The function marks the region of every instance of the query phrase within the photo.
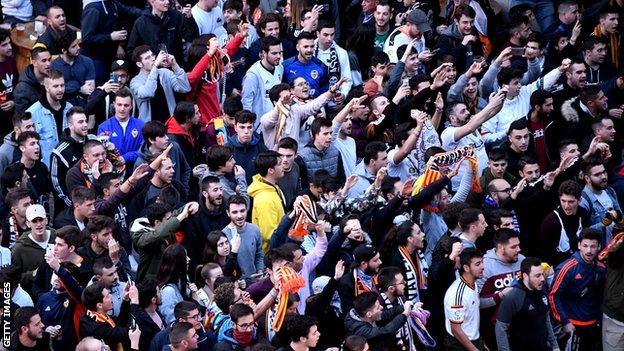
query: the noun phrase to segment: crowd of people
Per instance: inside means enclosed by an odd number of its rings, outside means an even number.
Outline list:
[[[1,0],[3,21],[0,31],[0,216],[3,347],[8,350],[273,351],[559,350],[624,351],[624,164],[622,158],[624,99],[624,56],[618,52],[624,40],[623,0],[351,0],[147,0]],[[19,71],[14,40],[32,20],[40,30],[27,66]]]

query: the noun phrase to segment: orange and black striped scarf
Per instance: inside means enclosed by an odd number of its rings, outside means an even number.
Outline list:
[[[591,35],[598,37],[606,37],[609,41],[609,46],[611,53],[611,60],[614,65],[619,69],[619,41],[618,34],[613,33],[613,34],[602,33],[600,26],[601,25],[597,25]]]
[[[96,312],[88,310],[87,309],[86,315],[95,320],[97,323],[102,324],[108,324],[110,327],[115,328],[116,324],[112,318],[105,313]],[[124,351],[124,349],[122,343],[117,343],[115,347],[116,351]]]

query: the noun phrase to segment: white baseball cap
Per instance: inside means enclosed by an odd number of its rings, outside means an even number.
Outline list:
[[[26,215],[25,213],[26,218],[28,221],[32,221],[36,218],[46,218],[46,212],[43,206],[39,204],[34,204],[29,206],[26,210]]]

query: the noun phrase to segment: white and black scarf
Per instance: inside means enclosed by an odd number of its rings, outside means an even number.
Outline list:
[[[412,331],[409,327],[408,323],[406,322],[395,332],[395,336],[397,344],[396,350],[403,351],[415,351],[416,349],[414,345]],[[380,294],[384,309],[390,309],[395,306],[384,292]],[[405,300],[401,297],[397,297],[397,303],[402,306]]]
[[[327,63],[328,69],[329,86],[331,87],[339,81],[341,77],[341,69],[337,51],[335,47],[335,43],[332,43],[329,49],[330,51],[329,57],[329,62]],[[317,45],[316,54],[317,57],[319,49]]]
[[[419,290],[425,290],[427,287],[427,277],[428,267],[424,258],[424,254],[419,250],[417,249],[418,259],[414,260],[405,246],[399,246],[399,252],[401,256],[405,270],[406,280],[406,290],[405,295],[408,300],[413,300],[420,301]]]

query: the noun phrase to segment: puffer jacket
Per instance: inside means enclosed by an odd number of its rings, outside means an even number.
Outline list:
[[[259,174],[253,175],[253,181],[249,188],[249,195],[253,198],[252,219],[252,223],[257,225],[260,229],[263,240],[263,249],[267,250],[270,239],[285,213],[285,198],[279,186],[271,184],[263,179]]]
[[[338,149],[332,143],[326,150],[322,151],[318,150],[311,142],[304,147],[300,152],[300,156],[304,161],[307,167],[308,177],[312,180],[316,171],[322,169],[327,170],[331,176],[336,177],[340,180],[344,181],[346,179],[341,155]]]
[[[15,97],[15,113],[18,114],[24,112],[32,105],[44,96],[44,87],[36,78],[32,64],[31,63],[20,75],[20,79],[13,92],[13,96]]]
[[[356,335],[364,337],[368,342],[371,351],[383,351],[387,349],[386,338],[393,338],[397,330],[403,326],[407,321],[406,315],[402,314],[403,310],[403,306],[396,306],[390,309],[386,309],[382,312],[382,316],[379,322],[383,327],[377,326],[377,323],[373,324],[363,320],[354,309],[350,310],[344,321],[345,325],[346,335]]]

